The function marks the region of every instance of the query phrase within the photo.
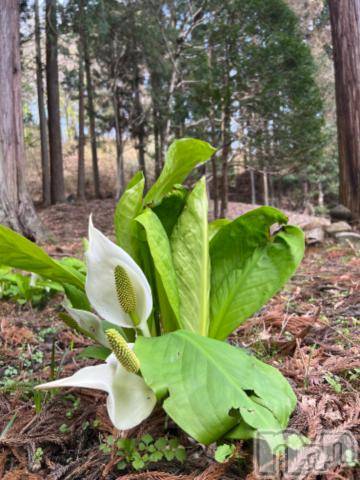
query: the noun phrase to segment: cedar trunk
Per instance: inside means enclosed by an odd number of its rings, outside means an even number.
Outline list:
[[[125,171],[124,173],[123,142],[122,121],[120,113],[120,100],[119,93],[116,88],[113,97],[113,101],[115,124],[116,141],[117,161],[117,168],[116,191],[116,199],[119,199],[123,192],[125,188]]]
[[[332,31],[336,94],[339,154],[340,186],[340,202],[350,209],[355,217],[360,217],[360,0],[329,0],[329,5]]]
[[[56,0],[46,0],[46,73],[48,106],[48,119],[49,141],[50,159],[51,181],[51,203],[63,202],[65,199],[64,174],[63,169],[62,144],[60,118],[59,88],[58,67],[58,50],[57,11],[57,4]]]
[[[34,4],[35,20],[35,37],[36,59],[36,78],[38,102],[39,122],[40,132],[41,154],[42,178],[42,198],[44,206],[49,206],[51,203],[51,189],[50,166],[47,123],[44,98],[43,77],[43,71],[41,51],[41,38],[39,12],[39,1],[35,0]]]
[[[35,239],[43,238],[44,234],[34,208],[25,183],[25,157],[22,115],[21,92],[20,47],[19,34],[19,10],[18,3],[11,0],[2,0],[0,19],[0,83],[1,87],[0,104],[0,223],[8,226],[30,238]]]
[[[94,192],[96,198],[101,198],[100,183],[100,177],[98,164],[97,147],[96,130],[95,121],[94,98],[94,93],[92,79],[90,58],[88,44],[88,38],[85,30],[84,39],[84,56],[86,80],[88,107],[89,125],[92,159],[93,178],[94,184]]]
[[[84,10],[83,0],[80,0],[79,5],[79,41],[78,46],[79,64],[78,93],[79,97],[78,110],[79,133],[78,144],[78,166],[77,189],[77,195],[79,199],[84,200],[85,198],[85,157],[84,153],[85,147],[84,120],[84,77],[83,54],[83,50],[84,36],[83,32]]]

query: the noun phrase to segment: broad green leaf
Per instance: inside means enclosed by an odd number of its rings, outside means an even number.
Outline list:
[[[197,139],[187,138],[183,138],[175,141],[171,144],[167,152],[164,167],[159,177],[145,197],[145,204],[153,203],[157,204],[166,194],[170,192],[175,184],[181,184],[195,167],[202,164],[211,158],[216,149],[206,142]]]
[[[188,195],[188,190],[181,185],[175,185],[172,191],[166,195],[158,205],[152,208],[160,220],[163,225],[168,236],[170,237],[172,231],[185,204],[187,193]]]
[[[146,383],[155,393],[159,399],[164,399],[163,407],[168,415],[187,433],[199,442],[209,444],[224,436],[243,421],[255,430],[279,430],[286,427],[290,415],[296,405],[296,397],[287,381],[278,370],[260,361],[243,350],[223,342],[205,337],[186,331],[179,330],[161,337],[153,338],[138,337],[135,346],[135,352],[141,362],[141,371]]]
[[[136,225],[133,220],[141,211],[142,207],[144,184],[144,177],[142,172],[138,172],[132,179],[118,202],[115,210],[114,219],[116,239],[118,245],[128,253],[138,262],[138,241],[136,235]]]
[[[270,207],[260,207],[241,216],[220,230],[210,243],[211,275],[210,321],[209,337],[224,339],[248,318],[258,310],[275,294],[279,291],[296,270],[304,254],[304,234],[299,228],[292,226],[284,226],[276,235],[270,236],[270,226],[276,223],[281,224],[287,222],[287,217],[277,210]]]
[[[16,268],[27,271],[32,272],[60,283],[73,285],[82,290],[84,289],[85,277],[78,271],[68,266],[62,265],[58,262],[50,257],[46,252],[34,243],[18,234],[5,226],[0,225],[0,263]]]
[[[70,267],[78,271],[82,274],[86,276],[87,270],[87,268],[85,262],[75,257],[65,257],[58,261],[62,265],[64,265]]]
[[[179,296],[177,286],[176,274],[174,268],[169,240],[165,230],[161,222],[155,213],[151,209],[147,209],[135,220],[140,223],[145,230],[150,251],[156,271],[156,283],[158,287],[158,297],[161,313],[163,327],[165,332],[174,330],[178,328],[179,310]],[[172,308],[172,315],[168,308],[168,304]]]
[[[209,241],[211,241],[214,236],[219,232],[219,230],[230,223],[232,221],[226,218],[220,218],[222,219],[217,219],[209,223]]]
[[[64,288],[66,296],[69,300],[71,303],[72,307],[77,309],[90,311],[91,307],[85,292],[72,285],[66,284],[64,284]]]
[[[103,346],[99,345],[92,345],[94,346],[89,346],[84,349],[79,355],[80,358],[87,358],[100,360],[105,361],[110,354],[111,354],[111,350]]]
[[[209,324],[209,307],[210,273],[208,229],[208,207],[205,178],[197,183],[187,199],[186,204],[172,233],[170,241],[180,300],[180,314],[179,321],[180,327],[207,336]]]

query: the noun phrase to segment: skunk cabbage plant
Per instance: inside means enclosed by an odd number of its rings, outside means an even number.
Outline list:
[[[222,438],[247,439],[264,432],[274,431],[279,432],[286,427],[296,403],[296,398],[288,382],[275,368],[260,361],[253,355],[227,342],[229,336],[281,289],[295,271],[304,254],[304,237],[301,229],[287,224],[287,216],[272,207],[257,208],[231,221],[226,219],[208,222],[208,201],[205,179],[201,178],[190,190],[181,184],[195,167],[206,162],[216,150],[204,141],[187,138],[176,141],[170,146],[163,171],[148,192],[144,194],[144,177],[140,171],[133,177],[116,206],[114,221],[116,244],[106,237],[89,222],[89,244],[85,254],[86,266],[76,259],[53,260],[38,246],[5,227],[0,225],[0,263],[32,272],[60,283],[66,294],[62,318],[67,325],[93,340],[96,345],[88,348],[86,354],[106,362],[81,369],[72,376],[41,385],[35,388],[76,387],[100,389],[108,393],[107,406],[110,419],[118,429],[133,428],[150,415],[156,403],[161,404],[166,413],[188,434],[201,443],[208,444]],[[267,442],[277,441],[266,435]]]

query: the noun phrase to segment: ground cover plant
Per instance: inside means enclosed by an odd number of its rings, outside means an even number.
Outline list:
[[[93,340],[96,348],[90,346],[84,354],[101,359],[103,363],[81,369],[70,377],[59,379],[36,387],[42,389],[73,386],[107,391],[107,411],[112,422],[120,431],[139,425],[150,414],[159,403],[173,421],[198,442],[208,444],[224,438],[247,439],[264,430],[278,432],[285,428],[296,403],[296,397],[288,382],[277,369],[262,362],[242,349],[228,344],[225,339],[280,290],[296,269],[303,256],[304,240],[301,230],[287,224],[287,217],[272,207],[261,207],[230,221],[225,220],[208,223],[208,205],[205,179],[200,179],[191,190],[181,185],[192,169],[208,160],[216,152],[208,143],[192,139],[174,141],[169,150],[164,168],[157,181],[144,196],[144,179],[141,173],[136,174],[118,202],[115,213],[116,245],[89,222],[89,239],[86,248],[86,267],[77,259],[59,262],[51,258],[39,247],[5,227],[0,227],[0,262],[9,266],[34,273],[62,285],[67,297],[61,317],[72,328]],[[274,433],[274,438],[265,437],[270,444],[279,440]]]

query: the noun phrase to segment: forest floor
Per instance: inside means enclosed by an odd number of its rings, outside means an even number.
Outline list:
[[[258,477],[250,442],[238,443],[237,457],[224,464],[215,463],[213,446],[205,448],[188,438],[158,411],[140,427],[126,433],[127,437],[138,438],[147,433],[156,438],[166,435],[177,436],[186,449],[187,457],[184,463],[163,460],[149,465],[144,473],[137,473],[132,470],[118,471],[116,466],[119,461],[115,445],[106,448],[100,447],[108,436],[118,437],[108,419],[105,406],[105,394],[91,390],[63,390],[42,396],[34,395],[32,385],[48,380],[55,365],[57,375],[67,376],[89,361],[78,356],[88,341],[72,332],[58,319],[61,297],[56,296],[41,310],[32,309],[28,304],[21,306],[11,302],[0,301],[0,480],[98,480],[102,479],[145,480],[254,480]],[[308,248],[302,265],[283,291],[271,300],[266,307],[242,326],[230,340],[278,368],[288,378],[298,397],[297,406],[289,426],[313,440],[318,439],[322,431],[349,432],[358,440],[360,433],[360,346],[359,341],[360,319],[360,255],[352,249],[329,242],[317,247]],[[40,215],[55,239],[45,247],[53,256],[81,255],[81,238],[87,236],[88,213],[93,212],[95,225],[107,234],[112,234],[113,200],[87,202],[81,205],[60,205],[41,211]],[[285,476],[285,462],[280,464],[281,474],[265,478],[327,479],[360,479],[356,463],[348,457],[348,465],[323,467],[325,472]],[[304,465],[306,459],[297,462]]]

